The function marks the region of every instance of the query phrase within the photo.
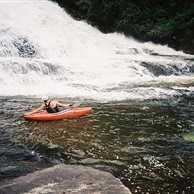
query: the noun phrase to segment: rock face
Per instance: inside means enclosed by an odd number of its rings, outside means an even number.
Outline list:
[[[0,183],[0,194],[49,194],[71,194],[69,193],[78,194],[131,194],[128,188],[123,185],[119,180],[109,173],[97,170],[90,167],[69,165],[60,164],[53,167],[48,168],[40,171],[36,171],[25,176],[21,176],[21,177],[6,181]]]

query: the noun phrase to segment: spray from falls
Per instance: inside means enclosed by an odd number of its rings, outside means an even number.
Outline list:
[[[0,81],[1,90],[0,95],[43,95],[45,94],[55,96],[92,98],[99,101],[156,98],[166,97],[176,95],[178,90],[174,90],[173,87],[162,87],[158,85],[165,82],[174,83],[180,82],[184,85],[186,83],[193,83],[194,64],[193,60],[194,56],[175,51],[166,46],[156,45],[152,43],[141,43],[129,37],[119,34],[104,34],[84,22],[74,20],[61,8],[55,3],[48,1],[31,1],[27,2],[17,1],[12,2],[0,2]]]

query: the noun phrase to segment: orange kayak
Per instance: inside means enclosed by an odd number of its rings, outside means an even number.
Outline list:
[[[84,115],[92,111],[92,108],[90,107],[75,107],[77,108],[73,108],[65,110],[55,113],[49,113],[46,111],[44,111],[28,115],[29,114],[24,114],[24,118],[26,119],[40,121],[46,121],[57,120],[73,118],[79,117]]]

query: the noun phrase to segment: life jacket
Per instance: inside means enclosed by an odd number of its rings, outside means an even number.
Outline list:
[[[54,113],[59,112],[57,104],[54,108],[51,108],[50,106],[51,100],[48,104],[48,106],[45,101],[46,111],[49,113]]]

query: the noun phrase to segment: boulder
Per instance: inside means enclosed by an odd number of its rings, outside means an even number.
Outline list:
[[[25,176],[21,176],[17,178],[0,182],[0,193],[5,194],[48,194],[69,194],[71,193],[76,194],[131,194],[130,190],[122,184],[120,180],[114,177],[112,174],[92,168],[93,167],[88,167],[81,165],[71,165],[59,164],[52,167],[30,173]]]

